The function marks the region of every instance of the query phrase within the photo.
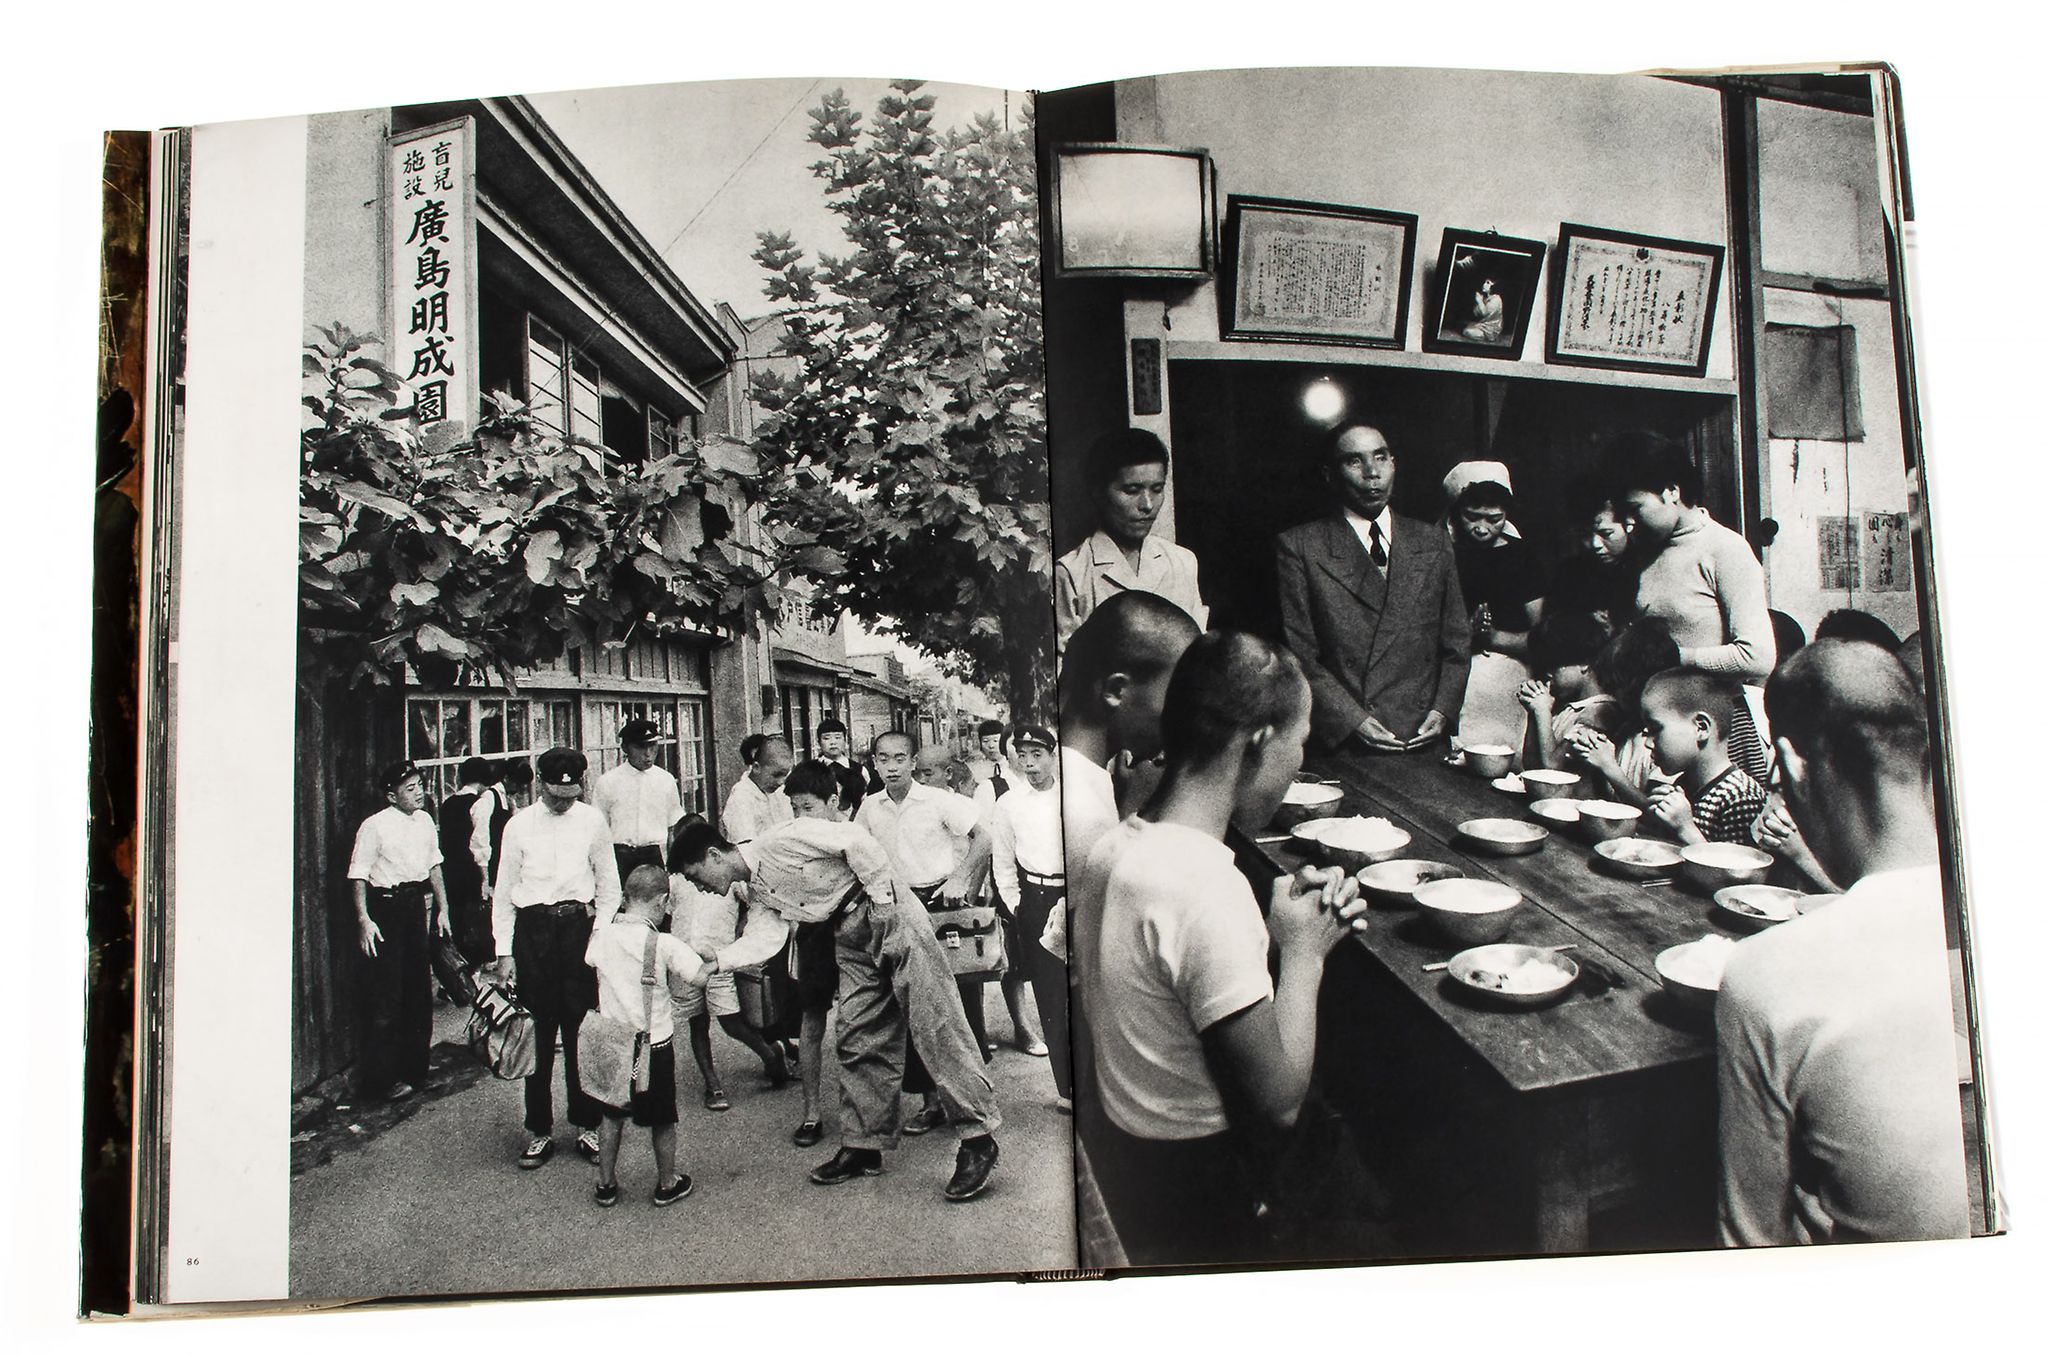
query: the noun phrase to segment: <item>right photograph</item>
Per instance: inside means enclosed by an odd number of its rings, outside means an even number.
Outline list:
[[[2003,1232],[1983,1087],[1901,245],[1909,208],[1895,80],[1880,66],[1793,74],[1588,76],[1381,69],[1181,73],[1040,94],[1037,115],[1066,896],[1057,932],[1070,980],[1078,1226],[1084,1268],[1190,1268],[1947,1238]]]

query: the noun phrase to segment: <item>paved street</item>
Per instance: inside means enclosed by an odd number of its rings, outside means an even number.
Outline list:
[[[696,1180],[692,1196],[664,1210],[649,1205],[655,1173],[647,1131],[629,1125],[620,1163],[621,1204],[607,1211],[591,1203],[596,1170],[573,1152],[566,1120],[558,1120],[556,1157],[541,1170],[521,1172],[514,1161],[523,1142],[519,1084],[485,1078],[433,1101],[363,1144],[293,1178],[291,1290],[295,1298],[804,1281],[1064,1269],[1075,1263],[1070,1119],[1051,1109],[1054,1090],[1048,1061],[1015,1052],[1000,997],[992,988],[987,1001],[990,1037],[1004,1043],[993,1064],[1002,1114],[1001,1159],[987,1195],[961,1205],[940,1198],[958,1143],[946,1130],[903,1141],[880,1175],[825,1189],[806,1180],[808,1169],[830,1156],[837,1099],[827,1056],[827,1139],[815,1148],[798,1150],[788,1142],[802,1107],[797,1086],[770,1092],[751,1054],[713,1029],[714,1054],[734,1108],[721,1114],[702,1109],[701,1087],[679,1033],[680,1166]],[[437,1007],[437,1038],[455,1038],[461,1013]]]

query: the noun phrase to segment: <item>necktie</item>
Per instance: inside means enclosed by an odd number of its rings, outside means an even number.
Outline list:
[[[1381,528],[1376,519],[1370,526],[1370,557],[1375,565],[1384,569],[1389,561]]]
[[[995,794],[999,798],[1007,793],[1008,785],[1001,773],[1000,769],[992,770],[991,779],[991,785]]]

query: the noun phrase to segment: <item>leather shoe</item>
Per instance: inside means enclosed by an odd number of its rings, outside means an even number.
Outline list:
[[[777,1044],[768,1046],[771,1057],[765,1064],[765,1072],[771,1089],[779,1089],[789,1085],[791,1078],[788,1058]]]
[[[800,1148],[808,1148],[816,1145],[823,1138],[822,1123],[816,1120],[804,1120],[791,1135],[792,1144]]]
[[[998,1147],[992,1136],[983,1135],[961,1141],[954,1172],[943,1193],[947,1202],[963,1202],[975,1198],[985,1190],[999,1156]]]
[[[947,1123],[943,1107],[937,1104],[931,1104],[923,1107],[903,1124],[901,1132],[907,1136],[920,1136]]]
[[[812,1182],[822,1185],[836,1185],[864,1176],[879,1176],[882,1171],[880,1152],[870,1149],[866,1150],[841,1147],[833,1158],[813,1170],[809,1175]]]

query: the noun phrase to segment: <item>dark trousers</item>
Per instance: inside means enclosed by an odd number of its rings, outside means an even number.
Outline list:
[[[614,844],[614,852],[622,891],[626,880],[634,868],[642,865],[653,865],[666,871],[663,848],[653,845],[633,846]]]
[[[1059,1096],[1073,1099],[1073,1055],[1068,1013],[1068,978],[1066,965],[1039,943],[1053,908],[1065,895],[1064,882],[1024,876],[1020,884],[1021,897],[1016,913],[1017,948],[1011,959],[1031,986]]]
[[[1129,1135],[1103,1116],[1090,1125],[1085,1143],[1090,1163],[1125,1255],[1134,1266],[1228,1265],[1264,1259],[1268,1250],[1256,1215],[1258,1196],[1253,1176],[1232,1134],[1224,1133],[1188,1140],[1151,1140]]]
[[[601,1121],[601,1106],[581,1090],[577,1056],[577,1034],[584,1015],[596,1006],[596,975],[584,959],[593,924],[587,905],[535,905],[516,910],[512,952],[516,969],[517,993],[535,1020],[535,1070],[525,1081],[525,1125],[536,1136],[551,1134],[553,1124],[552,1087],[558,1034],[562,1039],[568,1119],[580,1129],[595,1129]]]
[[[359,1096],[380,1096],[398,1081],[418,1084],[426,1078],[432,1027],[432,992],[427,945],[430,893],[427,884],[419,883],[388,889],[368,889],[367,912],[383,937],[375,957],[363,957],[364,1040],[358,1062]]]

